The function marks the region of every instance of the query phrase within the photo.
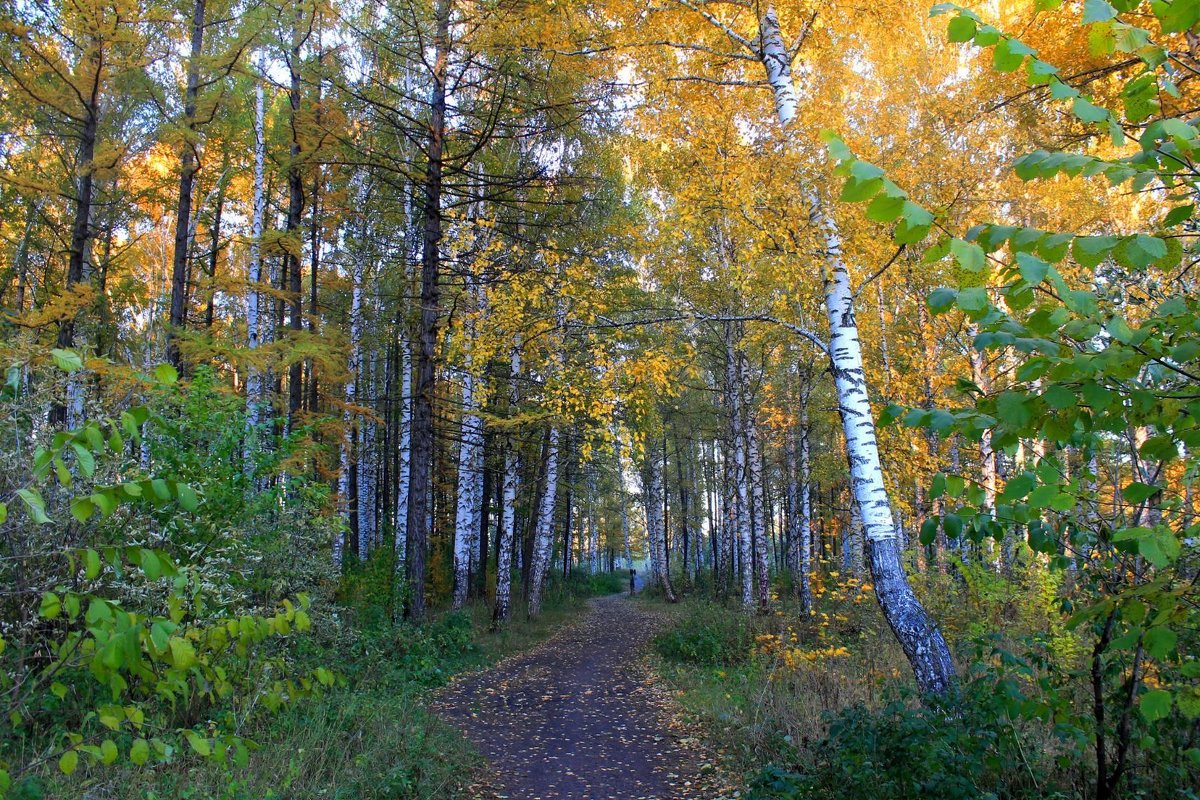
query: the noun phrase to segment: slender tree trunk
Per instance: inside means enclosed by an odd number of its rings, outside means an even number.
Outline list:
[[[502,624],[509,619],[511,607],[511,555],[513,551],[516,527],[516,506],[519,476],[519,452],[515,436],[510,434],[505,447],[504,470],[502,481],[503,487],[502,516],[497,545],[497,572],[496,601],[493,613],[493,625]],[[509,377],[509,416],[517,415],[520,400],[518,377],[521,367],[520,345],[514,345],[511,354]]]
[[[406,561],[407,537],[407,517],[409,505],[411,473],[412,406],[412,367],[411,346],[404,326],[400,325],[399,335],[400,363],[399,433],[397,490],[395,504],[394,539],[393,543],[395,568],[398,574],[403,568]]]
[[[407,572],[410,589],[406,616],[419,622],[425,615],[425,578],[429,531],[428,513],[433,451],[433,407],[439,309],[440,245],[442,237],[442,182],[446,105],[446,81],[450,49],[450,0],[438,0],[435,8],[436,28],[428,136],[425,151],[427,162],[423,185],[423,232],[416,393],[414,398],[409,508],[407,529],[409,538]]]
[[[470,588],[470,560],[476,548],[475,536],[479,533],[478,515],[482,500],[480,467],[483,444],[483,420],[480,414],[471,348],[475,335],[474,315],[479,309],[480,294],[473,282],[467,286],[468,306],[465,311],[467,321],[464,332],[465,348],[463,375],[461,436],[459,444],[458,465],[458,481],[453,564],[454,576],[453,602],[454,608],[460,608],[465,604]]]
[[[187,71],[183,113],[183,141],[172,269],[172,284],[170,310],[170,327],[168,331],[168,360],[178,367],[182,363],[176,337],[186,324],[188,289],[188,256],[190,249],[191,218],[195,176],[199,166],[194,138],[195,134],[195,118],[200,79],[200,61],[203,55],[204,20],[206,0],[195,0],[192,19],[191,42]]]
[[[653,575],[658,582],[668,602],[674,603],[677,599],[671,584],[666,552],[666,522],[664,516],[664,506],[665,496],[663,478],[665,450],[657,446],[648,445],[644,475],[644,490],[646,509],[648,548],[650,550]]]
[[[348,365],[349,377],[345,387],[346,409],[343,413],[343,438],[340,457],[339,491],[345,528],[356,532],[362,529],[361,508],[356,508],[351,496],[351,480],[358,467],[355,450],[356,434],[356,416],[351,409],[357,402],[358,380],[362,365],[361,345],[363,328],[363,291],[368,254],[369,224],[364,213],[359,251],[353,261],[350,324],[350,361]],[[344,543],[343,534],[339,532],[334,541],[333,560],[338,569],[342,568]],[[360,535],[358,549],[360,557],[364,554]]]
[[[288,205],[285,227],[288,245],[285,257],[288,282],[286,288],[290,300],[289,327],[295,334],[302,330],[302,305],[303,287],[301,271],[302,227],[305,202],[301,164],[301,146],[299,137],[301,102],[301,78],[300,69],[303,9],[297,8],[295,25],[288,61],[290,85],[288,94],[292,137],[289,148],[289,161],[287,173]],[[303,400],[303,361],[293,359],[288,376],[288,419],[289,429],[293,428]]]
[[[533,546],[528,597],[528,618],[535,619],[540,615],[543,586],[550,562],[554,545],[553,532],[558,484],[560,432],[556,424],[550,428],[545,467],[545,477],[543,493],[539,502]]]
[[[254,175],[247,303],[247,318],[248,348],[251,352],[246,381],[247,393],[247,432],[245,458],[247,471],[253,471],[253,456],[257,449],[257,439],[260,426],[264,381],[261,369],[253,360],[255,352],[262,344],[263,322],[260,307],[260,288],[262,281],[262,243],[266,198],[264,190],[265,138],[264,88],[260,79],[255,81],[255,122]]]
[[[843,426],[854,496],[862,518],[868,544],[872,576],[878,601],[890,626],[900,642],[912,666],[919,688],[925,693],[944,693],[954,684],[954,668],[948,647],[937,625],[913,593],[903,569],[897,530],[884,483],[873,417],[866,389],[862,350],[854,314],[854,296],[841,252],[841,242],[833,223],[814,202],[814,216],[826,235],[825,301],[830,333],[829,352]]]

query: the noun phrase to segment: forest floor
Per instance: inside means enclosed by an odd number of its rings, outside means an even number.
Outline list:
[[[580,620],[557,633],[538,646],[487,669],[455,679],[433,702],[439,716],[459,728],[489,762],[470,790],[473,798],[520,800],[713,800],[726,794],[716,763],[695,729],[682,723],[673,695],[653,673],[646,658],[649,644],[666,620],[649,605],[618,595],[593,600]]]

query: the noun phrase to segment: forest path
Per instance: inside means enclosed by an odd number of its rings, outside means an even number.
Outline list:
[[[670,695],[648,670],[641,656],[664,620],[645,605],[618,595],[592,600],[589,609],[579,622],[563,629],[535,648],[489,669],[461,677],[440,693],[433,705],[441,717],[460,729],[490,762],[482,785],[473,786],[470,797],[494,800],[711,800],[721,795],[711,761],[698,739],[673,720]]]

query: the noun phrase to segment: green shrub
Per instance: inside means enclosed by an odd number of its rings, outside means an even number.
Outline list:
[[[655,639],[657,651],[667,660],[707,666],[729,666],[743,662],[749,658],[754,634],[751,621],[744,612],[709,603],[697,603],[689,608],[676,624]]]
[[[1047,798],[1071,796],[1069,785],[1053,773],[1053,764],[1030,730],[1009,720],[997,695],[974,689],[953,700],[922,705],[907,697],[896,698],[878,710],[857,706],[846,709],[831,718],[828,734],[809,750],[802,764],[789,770],[773,766],[761,771],[749,796],[757,800],[801,800],[836,797],[840,800],[973,800],[977,798]]]

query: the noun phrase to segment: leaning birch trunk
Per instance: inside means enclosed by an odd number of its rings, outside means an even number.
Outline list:
[[[261,247],[265,210],[264,176],[265,154],[264,127],[265,123],[263,86],[260,80],[255,86],[255,130],[252,226],[249,260],[249,289],[247,297],[247,318],[248,348],[252,353],[246,382],[247,390],[247,436],[244,456],[246,471],[252,474],[254,470],[253,458],[257,448],[257,438],[261,421],[261,404],[263,392],[263,376],[258,366],[253,363],[254,351],[260,347],[262,336],[259,287],[262,281],[262,260]],[[335,553],[335,561],[340,562],[340,554]]]
[[[665,454],[656,447],[650,447],[647,456],[644,490],[648,545],[655,579],[659,582],[667,601],[673,603],[677,600],[672,587],[667,566],[664,511],[664,494],[663,461]]]
[[[477,293],[473,284],[468,286],[467,293],[472,307],[465,309],[467,320],[464,330],[465,349],[462,400],[463,411],[458,460],[458,479],[453,569],[454,573],[453,607],[457,609],[465,604],[469,590],[470,566],[480,528],[479,513],[481,502],[480,468],[483,443],[483,420],[479,414],[477,392],[471,348],[475,335],[474,313],[478,310]]]
[[[497,543],[497,577],[495,606],[493,612],[493,624],[498,626],[509,619],[511,608],[511,561],[515,530],[515,519],[519,474],[519,452],[516,445],[516,437],[510,434],[505,453],[502,495],[502,521]],[[521,367],[520,349],[518,344],[512,348],[510,365],[509,410],[510,415],[516,415],[520,399],[519,386],[517,380]]]
[[[949,649],[936,624],[913,593],[902,565],[901,551],[892,510],[884,482],[873,417],[866,388],[861,344],[854,313],[854,295],[842,256],[840,239],[832,220],[815,204],[815,217],[826,235],[825,302],[830,332],[829,353],[841,415],[854,495],[861,514],[876,595],[889,625],[900,642],[913,669],[919,687],[923,693],[945,693],[954,683],[954,668]]]
[[[874,423],[866,388],[862,351],[854,314],[854,294],[843,258],[840,237],[835,222],[824,210],[817,195],[809,195],[813,221],[825,237],[822,269],[825,286],[825,308],[830,330],[829,353],[844,432],[854,494],[862,513],[876,595],[884,614],[909,659],[920,690],[929,693],[947,692],[954,680],[954,668],[947,645],[938,628],[913,593],[902,566],[897,529],[883,479]],[[759,21],[758,35],[753,42],[735,34],[697,6],[709,21],[721,26],[735,40],[747,47],[761,61],[774,96],[777,120],[786,128],[796,117],[798,101],[790,66],[791,60],[774,7],[768,5]]]

